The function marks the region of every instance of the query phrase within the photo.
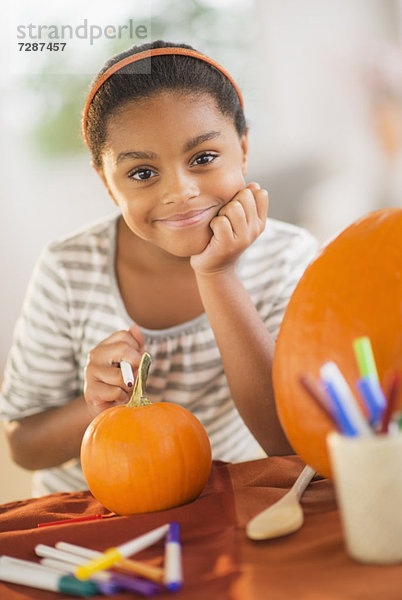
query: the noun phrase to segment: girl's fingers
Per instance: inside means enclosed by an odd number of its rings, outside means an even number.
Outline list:
[[[122,404],[127,402],[132,392],[128,392],[118,387],[99,382],[93,384],[91,392],[91,404],[97,406],[101,406],[108,407],[111,405],[115,405]]]
[[[100,362],[96,362],[97,358],[94,360],[89,359],[85,369],[85,387],[86,391],[84,395],[89,399],[93,397],[93,393],[95,386],[104,385],[106,390],[106,386],[118,389],[125,393],[132,391],[133,387],[124,381],[123,374],[119,362],[110,361],[110,364]],[[134,362],[127,361],[132,367],[134,378],[136,374],[140,360],[140,354]]]
[[[105,345],[118,343],[119,342],[125,343],[130,346],[138,350],[144,346],[144,340],[140,329],[137,324],[133,324],[128,330],[122,330],[115,332],[105,339],[100,343]]]
[[[235,198],[240,200],[244,209],[248,223],[251,224],[257,219],[265,224],[268,211],[268,194],[267,190],[263,189],[256,183],[252,182],[246,189],[241,191]]]
[[[91,385],[91,393],[87,395],[88,391],[84,389],[84,395],[86,399],[89,410],[94,416],[107,409],[112,407],[126,404],[130,397],[130,393],[126,392],[118,387],[112,386],[108,386],[102,383],[101,383]]]
[[[222,219],[222,224],[229,222],[232,235],[235,234],[235,235],[240,231],[247,225],[247,221],[245,212],[244,208],[242,204],[239,200],[233,200],[223,207],[216,218],[219,224],[219,219]]]
[[[132,366],[134,368],[138,367],[141,358],[142,352],[125,342],[119,341],[119,342],[104,344],[102,343],[88,353],[87,364],[100,368],[111,367],[115,368],[117,364],[119,366],[121,361],[129,362]]]
[[[90,368],[86,373],[84,388],[84,397],[91,413],[96,414],[112,406],[126,403],[129,399],[132,393],[132,387],[125,386],[120,369],[115,367],[109,367],[108,369],[104,369],[99,373]]]
[[[241,215],[243,214],[238,209],[240,205],[242,207],[246,222],[246,224],[252,227],[257,220],[265,224],[268,208],[268,195],[267,191],[260,188],[257,183],[249,184],[249,185],[254,187],[247,187],[236,194],[234,198],[223,207],[219,213],[220,216],[224,215],[238,225],[242,225]]]
[[[119,387],[127,391],[131,388],[124,383],[122,372],[119,363],[109,365],[99,364],[92,364],[87,365],[86,372],[88,383],[92,382],[95,383],[102,383],[106,385]]]
[[[258,216],[256,209],[256,203],[255,199],[254,194],[251,190],[247,189],[242,191],[239,198],[235,198],[234,202],[240,202],[244,212],[247,225],[252,226]]]
[[[130,364],[135,375],[138,368],[144,348],[144,341],[139,327],[135,324],[127,331],[119,331],[114,333],[89,352],[85,369],[84,396],[91,411],[96,413],[116,404],[126,403],[132,392],[132,386],[125,384],[119,362],[125,361]]]
[[[213,237],[214,243],[225,247],[233,240],[234,235],[234,231],[232,222],[228,216],[224,215],[219,215],[211,220],[210,226],[213,232]]]
[[[245,187],[252,190],[256,190],[261,189],[259,184],[258,183],[254,181],[255,182],[251,182]]]
[[[130,334],[131,334],[138,343],[139,344],[139,348],[143,350],[145,343],[142,333],[139,327],[135,322],[129,329]]]
[[[266,219],[267,219],[269,203],[269,199],[267,190],[263,189],[259,189],[261,190],[256,191],[254,195],[255,199],[255,203],[258,217],[261,222],[265,224]]]
[[[219,231],[221,235],[229,234],[230,230],[224,225],[224,220],[218,220],[225,217],[229,222],[231,227],[233,237],[242,238],[246,243],[250,243],[264,230],[267,215],[268,205],[268,196],[266,191],[259,188],[254,190],[247,188],[242,190],[228,203],[222,208],[218,215],[211,223],[211,227],[216,235]]]

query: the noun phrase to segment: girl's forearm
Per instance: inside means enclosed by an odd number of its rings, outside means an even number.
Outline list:
[[[268,454],[286,454],[294,453],[282,430],[277,416],[272,385],[272,366],[274,351],[274,340],[267,330],[248,294],[233,268],[228,272],[209,274],[196,274],[200,295],[220,352],[225,372],[233,399],[242,418],[256,439]]]
[[[89,413],[84,398],[80,396],[65,405],[6,424],[5,428],[13,460],[20,466],[26,469],[33,470],[53,467],[61,464],[66,461],[79,456],[82,437],[92,418]]]

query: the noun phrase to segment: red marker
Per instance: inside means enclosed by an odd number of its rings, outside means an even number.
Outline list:
[[[36,526],[40,527],[38,528],[43,527],[55,525],[61,525],[73,523],[89,521],[94,520],[101,519],[105,517],[105,515],[99,514],[94,514],[96,515],[91,515],[62,520],[50,522],[47,522],[41,523]]]
[[[387,433],[391,419],[397,403],[399,387],[401,382],[398,374],[394,373],[390,380],[388,392],[387,403],[384,413],[380,429],[380,433]]]

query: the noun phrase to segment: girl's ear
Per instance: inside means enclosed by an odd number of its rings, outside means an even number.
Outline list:
[[[106,188],[109,195],[115,204],[117,205],[117,202],[112,193],[108,184],[107,180],[103,171],[104,170],[100,168],[96,168],[92,162],[92,165],[95,170],[101,179]]]
[[[241,162],[243,176],[245,176],[247,171],[248,157],[249,146],[248,143],[248,128],[245,133],[241,136],[240,141],[241,148],[242,154],[242,164]]]

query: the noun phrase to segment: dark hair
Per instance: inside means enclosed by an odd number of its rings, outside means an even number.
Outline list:
[[[102,165],[102,154],[106,138],[106,128],[109,117],[127,102],[142,99],[164,90],[187,90],[194,93],[208,93],[214,98],[221,112],[233,119],[234,125],[240,137],[246,130],[246,121],[239,97],[234,87],[227,77],[215,67],[201,60],[189,56],[177,55],[163,55],[143,59],[125,66],[109,77],[98,90],[89,106],[86,121],[88,145],[92,154],[94,166],[99,169]],[[107,61],[95,80],[94,85],[108,68],[128,56],[154,48],[175,47],[193,49],[190,45],[169,43],[162,41],[155,42],[132,47]]]

